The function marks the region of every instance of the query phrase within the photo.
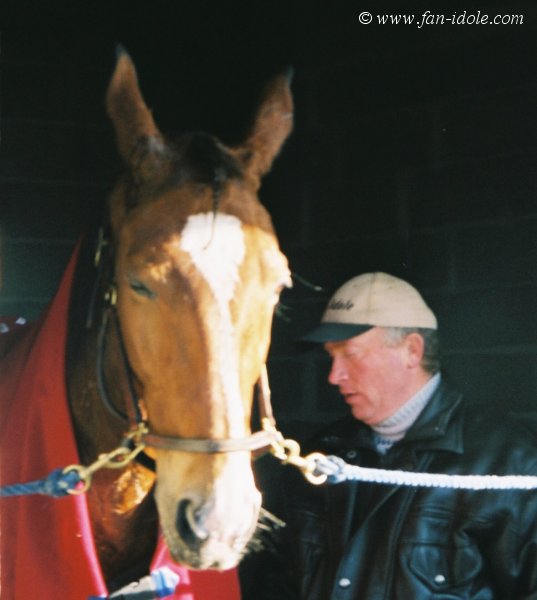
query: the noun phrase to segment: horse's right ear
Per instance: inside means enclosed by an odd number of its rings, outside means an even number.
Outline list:
[[[246,154],[247,170],[258,178],[268,172],[274,159],[292,130],[293,124],[293,101],[290,89],[290,84],[292,77],[292,68],[271,80],[265,89],[252,126],[246,141],[240,149]]]
[[[113,123],[119,152],[125,162],[131,169],[141,170],[140,174],[149,176],[157,168],[165,152],[165,142],[153,119],[152,115],[145,102],[140,91],[135,67],[129,55],[122,46],[118,46],[116,66],[109,85],[106,97],[107,112]]]

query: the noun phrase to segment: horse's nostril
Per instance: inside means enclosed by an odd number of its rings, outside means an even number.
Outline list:
[[[191,500],[182,500],[179,504],[177,514],[177,522],[176,524],[179,535],[185,544],[191,548],[198,548],[208,537],[208,532],[203,526],[202,522],[203,518],[203,510],[197,509]]]

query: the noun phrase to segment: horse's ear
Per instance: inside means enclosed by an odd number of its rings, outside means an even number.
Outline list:
[[[273,161],[293,128],[293,101],[290,86],[293,71],[289,69],[286,73],[281,74],[273,79],[266,87],[262,96],[261,101],[256,113],[253,125],[245,142],[241,149],[246,151],[247,161],[247,170],[259,178],[269,171]]]
[[[109,85],[106,97],[107,112],[113,123],[118,147],[120,154],[129,167],[144,171],[151,171],[155,169],[160,161],[165,150],[165,143],[141,94],[135,67],[129,55],[123,47],[118,46],[116,66]]]

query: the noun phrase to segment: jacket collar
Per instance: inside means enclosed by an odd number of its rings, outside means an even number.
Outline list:
[[[443,377],[441,382],[419,417],[398,445],[411,444],[415,450],[443,450],[460,454],[464,451],[463,436],[464,404],[462,395],[451,386]],[[343,418],[327,435],[322,436],[322,442],[328,451],[332,451],[358,448],[374,450],[372,431],[368,426],[358,421],[351,416]]]
[[[400,443],[411,443],[418,450],[444,450],[461,454],[464,449],[463,439],[464,405],[462,395],[443,379],[438,388],[414,424]]]

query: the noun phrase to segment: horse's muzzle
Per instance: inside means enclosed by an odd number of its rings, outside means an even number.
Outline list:
[[[177,508],[175,532],[169,537],[168,542],[171,554],[176,561],[195,569],[228,569],[236,566],[244,554],[247,545],[255,528],[259,514],[260,502],[251,503],[244,505],[240,513],[226,515],[211,502],[207,503],[199,503],[191,499],[185,499],[180,501]]]

